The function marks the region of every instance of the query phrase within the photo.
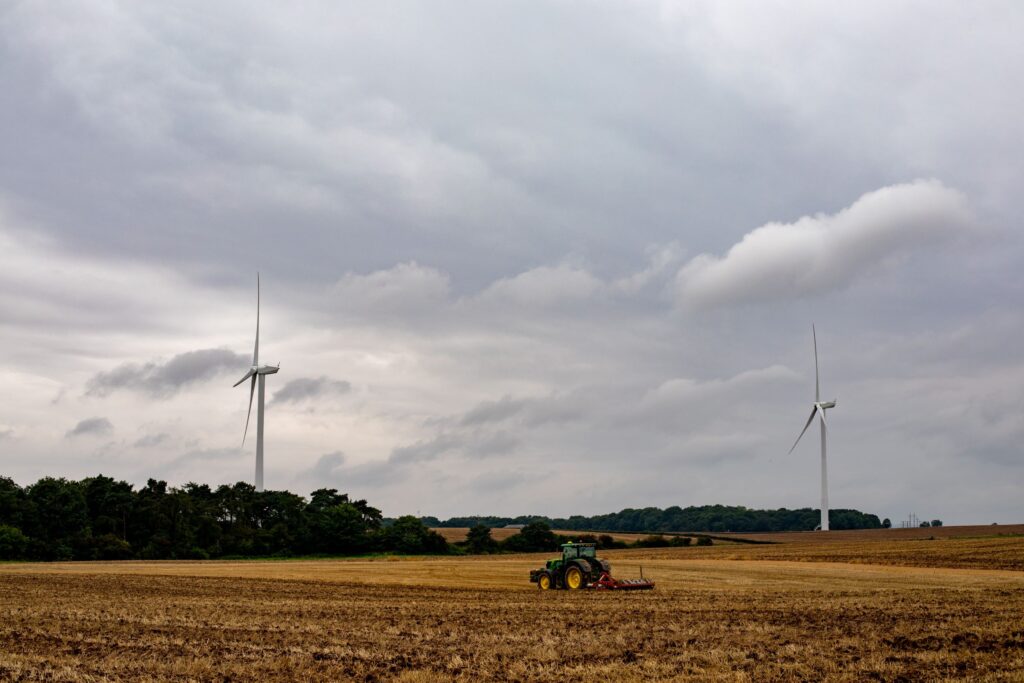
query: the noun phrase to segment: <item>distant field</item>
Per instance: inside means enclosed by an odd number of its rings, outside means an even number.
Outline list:
[[[450,543],[460,542],[466,539],[469,529],[465,527],[459,528],[440,527],[432,529],[439,533]],[[608,534],[618,541],[633,542],[641,538],[644,538],[652,534],[639,534],[631,533],[609,532]],[[519,533],[519,529],[493,528],[490,535],[496,540],[500,541]],[[596,532],[588,532],[561,530],[554,530],[554,533],[567,536],[574,536],[583,534],[598,533]]]
[[[95,681],[256,681],[263,680],[532,681],[803,680],[1023,680],[1024,672],[1024,571],[955,568],[995,562],[1024,568],[1024,538],[1000,538],[823,542],[608,551],[617,576],[645,575],[657,581],[657,590],[642,593],[540,592],[527,581],[528,571],[553,554],[447,558],[400,558],[340,560],[0,564],[0,680]]]
[[[1024,536],[993,538],[962,538],[894,540],[847,540],[843,542],[830,541],[819,543],[782,543],[770,545],[745,545],[729,544],[679,549],[650,549],[617,551],[625,557],[681,557],[680,550],[689,558],[696,559],[819,562],[830,562],[895,566],[994,569],[1024,571]]]
[[[1015,536],[1024,535],[1024,524],[1012,525],[985,525],[901,528],[815,532],[728,533],[714,534],[719,536],[782,543],[826,543],[858,541],[927,539],[931,538],[969,538],[993,536]]]

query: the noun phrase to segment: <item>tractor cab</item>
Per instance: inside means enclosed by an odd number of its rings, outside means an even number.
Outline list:
[[[569,563],[575,560],[582,559],[596,559],[596,544],[592,543],[574,543],[570,542],[561,545],[562,551],[562,557],[549,560],[546,563],[546,569],[554,571],[564,567]]]
[[[570,543],[562,544],[563,557],[563,561],[567,561],[579,558],[596,558],[596,544],[592,543]]]

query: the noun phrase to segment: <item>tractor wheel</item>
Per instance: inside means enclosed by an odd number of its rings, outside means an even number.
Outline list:
[[[552,587],[552,578],[550,574],[545,572],[538,577],[538,588],[541,590],[550,590]]]
[[[584,584],[584,579],[583,574],[579,567],[575,566],[571,566],[566,570],[565,577],[565,584],[568,589],[575,590],[582,588]]]

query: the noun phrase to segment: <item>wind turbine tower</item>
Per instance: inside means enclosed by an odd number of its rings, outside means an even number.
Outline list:
[[[836,400],[822,402],[820,396],[820,387],[816,338],[816,330],[812,324],[812,334],[814,342],[815,372],[815,398],[810,415],[803,429],[788,453],[792,453],[798,443],[817,415],[820,420],[821,446],[821,515],[820,530],[829,531],[829,516],[827,470],[827,427],[825,411],[836,406]]]
[[[264,432],[265,380],[266,375],[277,373],[280,366],[259,365],[260,279],[257,273],[257,319],[254,351],[252,365],[248,371],[234,386],[236,387],[251,378],[250,387],[250,398],[242,444],[243,448],[251,415],[253,398],[258,380],[257,435],[255,473],[255,491],[263,492]]]

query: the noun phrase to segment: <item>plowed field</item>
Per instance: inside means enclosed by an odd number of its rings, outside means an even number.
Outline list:
[[[247,562],[163,562],[0,565],[0,680],[96,681],[111,680],[156,681],[356,680],[363,681],[521,680],[525,681],[780,680],[1024,680],[1024,573],[1018,571],[742,558],[776,546],[730,546],[609,552],[617,576],[637,576],[640,570],[658,582],[657,590],[637,593],[540,592],[526,581],[527,571],[549,555],[438,559]],[[953,555],[987,552],[982,539],[946,545],[920,540]],[[712,556],[720,550],[732,553],[729,560]],[[1022,545],[1000,552],[1021,554]]]

